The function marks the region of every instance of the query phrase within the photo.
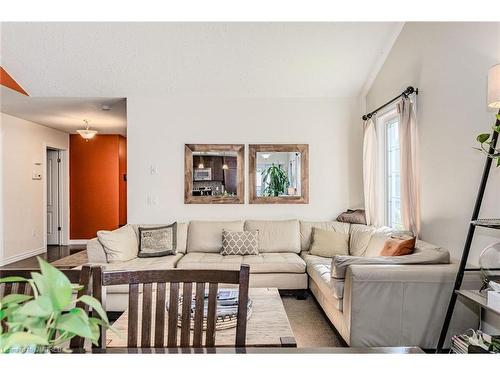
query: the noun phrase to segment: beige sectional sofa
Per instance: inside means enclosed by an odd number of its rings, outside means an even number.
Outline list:
[[[177,223],[177,254],[158,258],[136,258],[125,262],[107,263],[105,250],[97,239],[88,241],[87,250],[90,263],[103,265],[108,269],[238,269],[242,263],[250,265],[250,287],[275,287],[281,290],[310,290],[329,319],[349,346],[410,346],[415,345],[425,348],[435,347],[457,270],[456,264],[450,263],[448,251],[422,241],[417,242],[415,253],[409,256],[397,257],[378,257],[385,240],[392,232],[390,228],[376,228],[363,225],[335,222],[313,222],[293,220],[271,221],[248,220],[244,221],[192,221],[188,223]],[[308,254],[313,226],[350,234],[349,247],[349,256],[339,256],[332,259]],[[259,230],[259,254],[244,256],[232,255],[220,256],[223,229],[232,231]],[[106,307],[108,311],[123,311],[127,306],[127,287],[118,286],[107,289]],[[461,303],[451,330],[462,331],[476,325],[478,320],[477,312]],[[479,278],[465,279],[465,285],[478,285]]]

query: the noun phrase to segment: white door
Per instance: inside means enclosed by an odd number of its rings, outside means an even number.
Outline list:
[[[60,240],[61,227],[60,224],[60,194],[59,189],[60,167],[60,151],[54,150],[47,150],[47,164],[46,162],[47,169],[46,173],[47,193],[47,245],[60,245]]]

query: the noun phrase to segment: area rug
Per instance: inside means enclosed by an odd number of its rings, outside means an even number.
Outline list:
[[[86,250],[83,250],[76,253],[50,263],[54,266],[61,268],[72,268],[88,263],[88,259],[87,252]]]
[[[292,296],[282,296],[282,301],[290,323],[298,347],[341,347],[345,346],[344,342],[337,332],[331,327],[327,318],[315,300],[313,296],[309,295],[306,300],[298,300]]]

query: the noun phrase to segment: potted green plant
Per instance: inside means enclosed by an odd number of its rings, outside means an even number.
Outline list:
[[[39,352],[46,353],[58,348],[76,336],[90,339],[96,345],[100,334],[99,326],[109,327],[109,322],[106,314],[99,301],[89,295],[84,295],[77,299],[73,298],[73,293],[82,287],[71,283],[68,278],[59,270],[38,257],[41,273],[33,272],[31,280],[20,277],[8,277],[0,279],[0,283],[26,282],[30,284],[34,295],[10,294],[0,299],[0,353],[25,352]],[[76,302],[81,302],[89,306],[98,314],[100,318],[88,316],[84,309],[75,307]]]
[[[275,165],[274,163],[269,167],[267,168],[261,173],[263,186],[264,186],[263,195],[269,197],[276,197],[282,195],[284,195],[289,185],[289,181],[286,172],[282,169],[280,165]]]
[[[489,157],[496,161],[498,167],[500,167],[500,148],[494,149],[493,154],[489,152],[492,142],[490,138],[492,136],[488,133],[482,133],[477,136],[476,139],[480,144],[480,146],[477,150],[481,151]],[[492,128],[494,132],[500,133],[500,125],[494,125]],[[497,114],[496,117],[499,122],[500,120],[500,114]]]

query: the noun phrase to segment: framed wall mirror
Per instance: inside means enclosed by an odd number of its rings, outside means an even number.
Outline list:
[[[309,203],[309,165],[308,144],[261,144],[259,145],[249,145],[249,202],[252,204],[305,204]]]
[[[244,145],[236,144],[185,144],[185,165],[184,169],[185,177],[184,204],[244,204]]]

